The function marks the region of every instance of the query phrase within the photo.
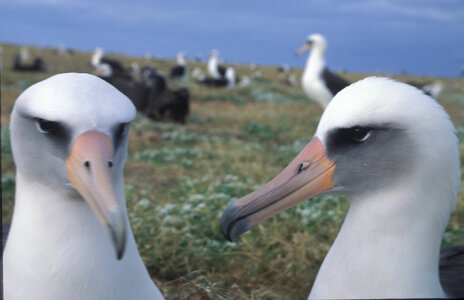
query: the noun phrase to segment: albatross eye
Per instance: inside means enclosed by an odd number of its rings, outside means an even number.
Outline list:
[[[58,134],[62,132],[63,130],[63,126],[62,124],[58,122],[45,120],[46,119],[37,118],[36,120],[36,124],[38,129],[41,133],[50,134]]]
[[[376,130],[378,130],[378,128],[370,126],[355,126],[347,128],[339,128],[335,129],[328,133],[326,144],[328,149],[337,149],[355,146],[360,145],[368,139],[372,134]]]
[[[362,142],[366,140],[370,135],[371,130],[370,128],[362,127],[352,127],[354,128],[350,128],[348,133],[351,139],[357,142]]]

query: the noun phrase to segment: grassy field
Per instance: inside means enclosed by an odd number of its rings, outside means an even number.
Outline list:
[[[152,277],[167,299],[306,299],[320,264],[339,230],[348,206],[348,200],[340,196],[316,197],[284,212],[258,226],[232,244],[224,240],[219,229],[219,218],[229,202],[251,192],[277,174],[302,148],[312,137],[322,112],[318,105],[306,98],[300,87],[291,87],[278,80],[277,68],[260,66],[264,78],[252,81],[249,86],[230,89],[205,88],[193,82],[181,83],[191,91],[191,114],[187,124],[155,123],[139,114],[131,128],[129,152],[125,173],[127,203],[132,226],[141,254]],[[60,56],[45,48],[34,48],[51,68],[47,73],[18,73],[10,70],[13,57],[18,52],[19,46],[3,44],[3,65],[1,80],[2,221],[10,222],[14,199],[15,171],[9,143],[8,121],[14,101],[25,88],[56,73],[67,72],[92,72],[90,61],[91,53],[77,52],[72,55]],[[461,161],[464,157],[464,80],[441,78],[446,87],[438,100],[447,110],[455,124],[460,142]],[[452,217],[443,241],[444,246],[464,243],[464,197],[460,192],[457,208]],[[152,59],[148,63],[167,73],[174,60],[161,61]],[[109,54],[129,66],[132,61],[147,63],[144,59]],[[400,80],[426,82],[434,78],[392,76]],[[370,74],[343,74],[348,80],[355,81]],[[247,65],[237,66],[239,75],[247,75],[251,72]],[[206,69],[202,63],[190,63],[190,69],[195,65]]]

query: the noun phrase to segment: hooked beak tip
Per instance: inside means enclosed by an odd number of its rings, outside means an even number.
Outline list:
[[[226,210],[223,214],[221,220],[221,231],[223,235],[228,241],[232,242],[235,238],[249,230],[251,228],[249,219],[246,217],[240,217],[240,212],[243,207],[236,205],[232,203],[228,206]]]
[[[126,239],[126,229],[124,217],[122,211],[119,209],[109,213],[109,223],[107,226],[111,236],[114,248],[116,252],[116,256],[118,260],[121,260],[123,256],[125,251]]]

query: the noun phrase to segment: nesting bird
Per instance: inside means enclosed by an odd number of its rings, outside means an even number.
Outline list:
[[[221,66],[219,63],[219,52],[216,50],[212,50],[210,54],[210,57],[208,61],[207,68],[209,75],[214,79],[221,79],[225,77],[226,71],[225,67]]]
[[[454,247],[452,256],[442,251],[442,259],[439,263],[441,241],[451,213],[455,207],[461,179],[458,144],[455,129],[444,109],[432,98],[413,87],[384,78],[368,78],[351,85],[337,94],[324,111],[314,137],[282,172],[258,190],[231,203],[221,218],[222,232],[230,241],[266,219],[307,199],[322,193],[340,193],[349,197],[351,204],[339,233],[320,268],[309,297],[314,299],[361,298],[417,298],[464,297],[464,290],[461,282],[464,272],[464,246]]]
[[[54,76],[32,86],[22,93],[16,101],[12,112],[10,125],[12,150],[16,166],[16,189],[15,204],[11,227],[3,257],[3,283],[5,299],[163,299],[162,295],[152,281],[139,254],[129,222],[125,203],[123,170],[127,154],[129,124],[135,117],[135,108],[129,99],[105,81],[88,74],[67,73]]]
[[[104,52],[102,48],[96,48],[92,56],[91,61],[91,65],[96,69],[99,76],[107,78],[118,79],[129,81],[133,79],[131,75],[130,76],[130,71],[123,67],[123,64],[115,59],[112,59],[104,56]]]
[[[20,53],[15,56],[12,68],[12,70],[20,72],[45,72],[47,67],[42,58],[41,58],[36,55],[36,56],[32,61],[28,61],[30,60],[29,50],[25,47],[21,47],[20,52]]]
[[[305,44],[295,53],[299,55],[311,49],[311,52],[307,59],[305,68],[301,79],[301,83],[304,91],[309,98],[315,101],[323,108],[325,108],[334,96],[342,89],[349,85],[347,81],[329,70],[326,66],[325,59],[325,53],[327,49],[327,43],[325,37],[320,34],[312,34],[307,37]]]
[[[173,79],[178,79],[183,80],[187,79],[188,75],[188,69],[186,61],[186,56],[184,52],[179,52],[176,58],[177,62],[176,66],[173,67],[170,72],[170,78]]]
[[[103,57],[103,51],[98,47],[93,56],[91,62],[95,68],[95,74],[115,87],[132,101],[138,111],[155,120],[171,120],[182,123],[186,122],[189,113],[190,101],[190,95],[187,89],[183,88],[176,90],[169,90],[165,76],[150,66],[145,66],[140,69],[137,63],[133,63],[133,72],[138,72],[135,76],[139,80],[134,80],[130,72],[123,67],[122,64],[115,60]]]

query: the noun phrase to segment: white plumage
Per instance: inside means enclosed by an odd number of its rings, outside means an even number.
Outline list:
[[[328,70],[326,66],[325,57],[325,53],[327,49],[327,43],[325,37],[320,34],[312,34],[307,37],[306,43],[297,51],[298,55],[310,49],[311,53],[308,56],[301,80],[301,84],[306,95],[311,99],[315,101],[323,108],[327,106],[336,93],[348,85],[348,82],[342,78]]]
[[[256,191],[233,202],[222,215],[221,227],[225,237],[231,240],[268,218],[290,207],[321,193],[335,193],[347,195],[351,204],[343,224],[318,273],[309,297],[313,299],[412,298],[434,298],[445,297],[444,287],[452,296],[459,291],[447,278],[439,276],[440,244],[451,213],[454,209],[460,184],[459,146],[454,127],[444,109],[433,99],[414,87],[383,78],[368,78],[351,85],[337,94],[324,111],[314,137],[311,141],[280,174]]]
[[[410,137],[410,144],[406,146],[412,164],[390,185],[381,186],[382,178],[378,180],[379,185],[370,187],[364,194],[342,191],[349,194],[351,205],[342,227],[320,269],[309,298],[436,298],[445,296],[439,280],[438,263],[441,240],[451,213],[455,207],[460,180],[458,143],[453,125],[443,108],[432,99],[411,86],[380,78],[368,78],[350,86],[337,94],[323,114],[315,135],[324,142],[329,132],[335,128],[347,128],[361,124],[390,124]],[[381,144],[377,146],[381,154],[380,158],[387,160],[395,159],[395,153],[383,153]],[[391,175],[383,170],[377,170],[379,177]],[[412,111],[404,107],[415,107]],[[403,145],[395,145],[400,150]]]
[[[216,50],[212,50],[210,54],[210,58],[209,58],[207,66],[207,70],[210,76],[214,79],[219,79],[224,78],[225,74],[225,68],[219,64],[219,52]]]
[[[19,96],[12,111],[10,124],[12,149],[17,168],[15,205],[11,228],[3,257],[4,295],[6,300],[15,299],[162,299],[162,295],[152,281],[141,259],[129,224],[124,194],[123,169],[127,153],[128,135],[128,124],[135,118],[135,109],[130,100],[106,82],[94,76],[86,74],[67,73],[54,76],[30,87]]]

